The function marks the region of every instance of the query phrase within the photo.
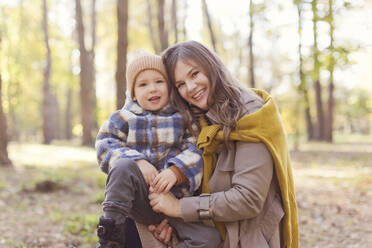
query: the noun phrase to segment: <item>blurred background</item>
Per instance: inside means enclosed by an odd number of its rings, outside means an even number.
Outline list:
[[[154,0],[0,0],[0,208],[0,220],[9,224],[1,226],[0,247],[90,247],[95,242],[94,227],[98,218],[103,195],[105,176],[97,169],[93,144],[99,127],[112,112],[124,105],[126,88],[125,69],[136,50],[143,49],[159,54],[170,45],[187,40],[196,40],[215,50],[230,70],[244,85],[269,91],[278,104],[287,132],[294,167],[301,226],[301,247],[372,247],[371,213],[367,210],[372,201],[372,133],[372,0],[362,0]],[[13,223],[21,215],[23,221],[16,230]]]

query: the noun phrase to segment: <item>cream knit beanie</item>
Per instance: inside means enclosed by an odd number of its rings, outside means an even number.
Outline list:
[[[141,50],[136,52],[136,54],[134,58],[128,66],[126,71],[127,87],[128,90],[132,99],[134,98],[134,87],[135,81],[137,77],[142,71],[149,70],[154,70],[159,72],[163,76],[165,80],[167,80],[167,76],[165,67],[160,56],[153,54],[147,52],[143,50]]]

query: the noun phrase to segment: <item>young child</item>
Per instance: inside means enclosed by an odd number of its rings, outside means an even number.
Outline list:
[[[101,170],[108,174],[103,205],[104,216],[100,218],[97,231],[99,239],[98,248],[111,247],[124,247],[125,241],[124,219],[129,216],[136,221],[146,225],[159,223],[165,218],[169,219],[169,224],[177,231],[180,241],[178,247],[217,247],[220,242],[220,236],[215,228],[206,226],[200,223],[185,223],[182,219],[170,218],[153,211],[149,203],[148,195],[150,186],[157,192],[172,192],[176,197],[191,196],[199,188],[202,178],[202,168],[203,164],[200,151],[195,146],[195,139],[188,130],[182,115],[168,105],[168,83],[165,69],[160,56],[141,51],[129,65],[127,69],[127,87],[130,94],[130,98],[122,109],[113,113],[100,129],[96,142],[97,158]]]

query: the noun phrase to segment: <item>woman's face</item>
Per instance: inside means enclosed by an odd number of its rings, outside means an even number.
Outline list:
[[[192,61],[188,60],[187,62],[182,60],[177,62],[175,69],[175,85],[181,97],[191,104],[192,104],[203,110],[208,110],[208,98],[210,90],[210,82],[208,78],[201,68],[201,67]]]

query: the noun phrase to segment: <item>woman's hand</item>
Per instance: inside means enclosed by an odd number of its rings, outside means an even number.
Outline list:
[[[159,173],[153,165],[147,161],[143,159],[141,159],[136,161],[137,164],[142,173],[143,176],[147,184],[150,185],[153,180],[158,174]]]
[[[154,237],[160,241],[165,244],[167,244],[170,242],[172,233],[173,230],[171,226],[169,226],[168,221],[167,219],[164,219],[160,224],[156,225],[150,225],[148,226],[148,230],[152,233]]]
[[[151,185],[153,188],[155,193],[168,193],[169,191],[177,181],[177,178],[175,174],[170,168],[164,170],[155,177],[151,184]]]
[[[160,193],[155,193],[153,188],[151,186],[150,188],[150,192],[149,196],[150,204],[155,212],[160,212],[168,216],[173,217],[181,217],[180,203],[178,199],[173,196],[173,194],[169,193],[165,194],[165,193],[158,194]]]

